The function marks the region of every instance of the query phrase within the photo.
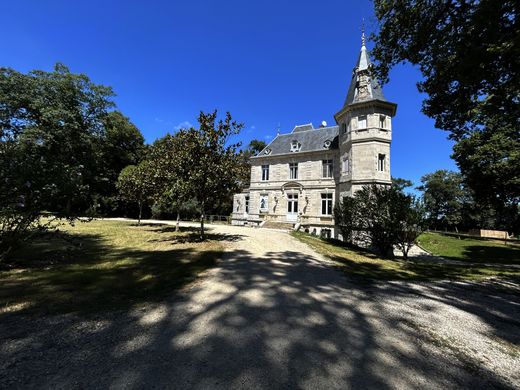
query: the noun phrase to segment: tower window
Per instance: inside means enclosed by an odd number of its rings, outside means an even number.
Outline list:
[[[323,160],[322,163],[323,172],[322,173],[323,178],[332,178],[333,176],[333,161],[331,160]]]
[[[365,115],[358,117],[358,129],[366,129],[367,127],[367,116]]]
[[[289,166],[289,178],[292,179],[297,179],[298,177],[298,163],[290,163]]]
[[[378,171],[380,171],[382,172],[386,170],[385,163],[385,158],[386,158],[385,154],[378,154]]]
[[[269,165],[262,165],[262,181],[268,181],[269,179]]]
[[[343,162],[343,171],[344,173],[348,173],[350,168],[349,164],[349,160],[348,155],[344,157]]]
[[[382,129],[386,129],[386,116],[384,115],[380,115],[379,118],[379,127]]]

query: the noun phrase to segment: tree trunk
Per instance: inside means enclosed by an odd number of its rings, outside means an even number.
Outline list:
[[[138,226],[140,226],[142,214],[142,202],[140,201],[138,201],[139,212],[138,217]]]
[[[201,240],[205,240],[205,236],[204,223],[204,211],[202,211],[201,214],[201,220],[200,218],[201,226],[201,232],[200,236]]]
[[[179,211],[177,211],[177,215],[176,224],[175,231],[178,232],[179,232],[180,228],[180,215]]]

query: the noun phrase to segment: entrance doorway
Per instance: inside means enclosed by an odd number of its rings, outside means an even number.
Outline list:
[[[297,221],[298,211],[298,193],[288,193],[287,196],[287,221],[291,221],[292,222]]]

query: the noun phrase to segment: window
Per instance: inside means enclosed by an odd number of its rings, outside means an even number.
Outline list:
[[[379,154],[378,157],[378,171],[385,171],[385,154]]]
[[[262,168],[262,181],[268,181],[269,179],[269,165],[262,165],[261,170]]]
[[[342,123],[341,127],[342,129],[342,133],[346,133],[347,131],[347,127],[346,123]]]
[[[268,209],[268,195],[266,194],[262,194],[260,197],[260,211],[267,211]]]
[[[379,122],[379,127],[383,129],[386,129],[386,116],[384,115],[380,115],[379,118],[380,124]]]
[[[298,194],[296,193],[288,193],[287,196],[287,209],[288,213],[292,214],[296,214],[298,211]]]
[[[343,171],[344,173],[348,173],[350,168],[349,165],[349,159],[348,155],[344,157],[343,162]]]
[[[245,212],[246,214],[249,213],[249,195],[246,195],[245,198]]]
[[[367,116],[365,115],[363,116],[359,116],[358,119],[358,129],[366,129],[367,127]]]
[[[290,163],[289,166],[289,178],[292,179],[297,179],[298,177],[298,163]]]
[[[326,178],[332,178],[333,176],[333,161],[331,160],[324,160],[322,161],[323,173],[323,177]]]
[[[320,237],[323,239],[330,239],[331,237],[331,230],[329,229],[321,229],[320,233]]]
[[[291,152],[296,152],[300,150],[301,146],[301,145],[297,140],[293,140],[291,143]]]
[[[332,211],[333,195],[332,193],[322,193],[321,196],[321,211],[322,215],[332,215]]]

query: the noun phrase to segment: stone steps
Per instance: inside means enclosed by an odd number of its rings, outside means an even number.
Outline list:
[[[294,224],[292,223],[278,222],[271,221],[267,221],[261,225],[262,228],[271,229],[288,230],[292,230]]]

